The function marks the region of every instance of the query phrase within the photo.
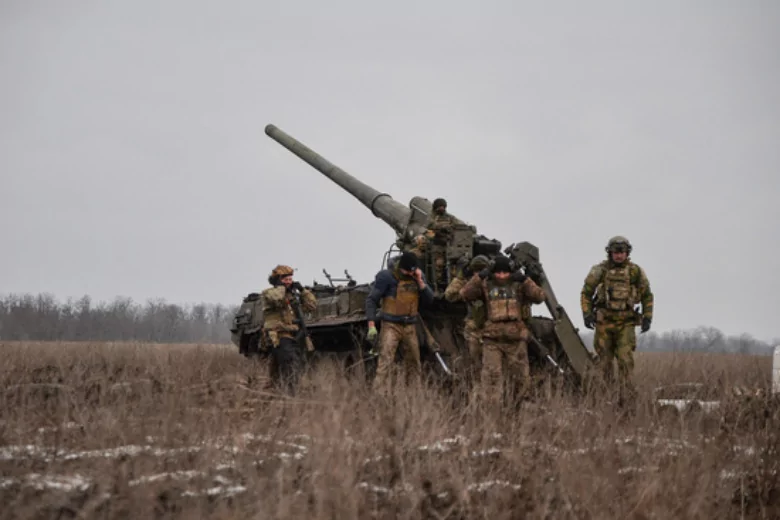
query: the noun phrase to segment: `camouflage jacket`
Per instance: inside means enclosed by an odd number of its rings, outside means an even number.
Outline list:
[[[452,302],[464,301],[460,293],[461,289],[467,284],[467,278],[460,271],[457,276],[449,283],[444,293],[445,300]],[[486,316],[484,305],[481,300],[476,300],[468,303],[468,313],[466,319],[474,321],[474,324],[479,328],[483,327]]]
[[[435,245],[446,245],[452,234],[452,228],[456,225],[461,225],[464,223],[452,215],[446,212],[442,214],[438,214],[434,212],[429,217],[426,227],[427,228],[426,237]]]
[[[586,277],[581,292],[581,309],[584,314],[590,314],[595,308],[603,311],[608,315],[613,314],[634,315],[634,305],[641,303],[643,317],[652,319],[653,315],[654,298],[647,275],[640,266],[628,260],[622,265],[615,264],[609,259],[593,266]],[[613,291],[608,286],[613,284],[619,286],[621,272],[625,275],[629,287],[624,299],[627,307],[623,310],[615,310],[608,308],[608,303]],[[618,281],[610,283],[610,279],[615,279]]]
[[[516,288],[516,296],[521,307],[533,303],[541,303],[545,301],[546,297],[545,291],[540,287],[529,277],[524,282],[520,283],[510,281],[507,285],[515,284]],[[478,274],[474,274],[472,278],[467,282],[459,292],[459,296],[466,302],[472,302],[481,301],[487,305],[487,281],[480,278]]]
[[[261,294],[263,305],[264,328],[269,331],[277,331],[296,332],[300,329],[292,304],[292,296],[285,286],[280,285],[264,290]],[[315,311],[317,305],[315,296],[310,290],[304,289],[301,294],[301,308],[304,313],[310,313]]]
[[[483,338],[501,341],[508,341],[527,340],[528,334],[527,324],[523,318],[522,308],[527,304],[544,302],[546,296],[545,291],[529,278],[522,283],[511,281],[497,286],[491,281],[482,279],[476,273],[460,291],[460,296],[467,302],[481,302],[486,312],[486,320],[481,333]],[[509,322],[501,318],[496,322],[493,312],[497,310],[497,300],[489,300],[489,293],[493,292],[496,287],[503,287],[503,291],[511,291],[516,299],[515,303],[505,299],[500,307],[512,308],[511,314],[515,316]]]

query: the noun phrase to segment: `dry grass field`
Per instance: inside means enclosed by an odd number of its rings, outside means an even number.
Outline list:
[[[422,518],[431,519],[504,518],[663,519],[776,518],[780,516],[780,414],[769,398],[771,357],[676,354],[638,354],[636,378],[641,397],[633,414],[622,411],[608,400],[549,394],[496,421],[473,405],[462,405],[434,386],[416,394],[401,390],[393,402],[383,402],[358,382],[342,378],[333,367],[321,365],[307,375],[297,398],[272,399],[262,390],[266,368],[259,362],[247,362],[231,346],[193,345],[0,343],[2,402],[0,420],[0,518],[309,518],[313,519]],[[679,382],[700,382],[706,398],[721,400],[715,411],[678,415],[654,406],[653,388]],[[736,399],[731,390],[736,385],[765,392],[763,396]]]

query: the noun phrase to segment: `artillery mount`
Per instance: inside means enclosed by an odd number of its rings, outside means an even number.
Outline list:
[[[545,290],[547,297],[545,304],[551,317],[531,316],[527,321],[533,335],[529,350],[532,372],[541,370],[553,374],[561,374],[564,380],[577,386],[593,362],[593,356],[585,345],[565,310],[558,301],[541,263],[538,248],[529,242],[518,242],[504,248],[503,253],[511,259],[516,269],[521,269]],[[357,284],[345,270],[346,279],[334,279],[323,269],[329,285],[314,283],[310,288],[318,299],[317,311],[305,318],[317,355],[336,356],[344,360],[346,366],[353,366],[361,361],[370,360],[365,311],[365,301],[373,283]],[[412,248],[416,237],[426,232],[432,204],[426,197],[414,196],[406,207],[391,197],[365,184],[270,123],[265,129],[266,134],[353,196],[395,232],[395,242],[385,254],[382,262],[383,268],[389,268],[399,252]],[[463,327],[467,311],[466,303],[437,298],[433,305],[420,308],[422,320],[417,329],[424,363],[441,374],[442,370],[433,355],[432,346],[437,343],[457,374],[467,355]],[[502,254],[501,242],[477,233],[476,226],[466,224],[456,226],[446,247],[447,283],[453,274],[458,261],[468,260],[477,255],[484,255],[491,259]],[[244,355],[263,354],[258,342],[262,323],[259,295],[252,293],[246,297],[234,320],[233,341]],[[430,255],[427,251],[422,259],[426,278],[431,282],[436,280]],[[437,293],[442,294],[445,287],[433,286]],[[335,286],[334,281],[348,283]]]

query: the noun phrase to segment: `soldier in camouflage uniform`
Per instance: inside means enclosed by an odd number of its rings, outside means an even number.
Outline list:
[[[495,259],[492,269],[485,269],[470,279],[461,290],[459,295],[467,302],[482,301],[486,311],[486,322],[482,330],[482,367],[480,379],[485,402],[492,406],[500,402],[504,384],[502,365],[506,367],[514,397],[518,399],[524,399],[530,388],[530,370],[527,344],[530,332],[522,316],[522,306],[527,303],[542,303],[546,297],[544,290],[518,270],[513,275],[510,259],[501,255]]]
[[[272,287],[265,289],[261,294],[263,308],[265,341],[271,349],[271,358],[269,364],[269,384],[281,389],[293,395],[303,367],[303,353],[301,338],[299,338],[300,326],[293,305],[300,305],[302,313],[310,313],[316,310],[316,298],[310,290],[303,288],[301,284],[293,280],[293,268],[283,265],[278,265],[273,270],[268,280]],[[307,336],[304,340],[308,350],[314,349],[310,339]]]
[[[464,323],[464,334],[469,356],[469,372],[470,380],[474,383],[478,382],[482,364],[482,348],[481,331],[486,318],[485,307],[480,299],[469,303],[466,317]],[[461,296],[460,291],[474,274],[478,273],[489,266],[489,259],[483,255],[478,255],[466,266],[459,264],[456,275],[445,290],[444,297],[449,302],[463,301]]]
[[[630,377],[634,366],[633,353],[636,348],[635,325],[641,325],[641,333],[649,331],[652,322],[654,298],[647,275],[642,268],[628,259],[633,248],[627,238],[620,236],[616,236],[610,239],[606,248],[607,260],[593,266],[585,279],[581,294],[581,306],[585,327],[595,329],[594,340],[594,347],[600,358],[599,362],[602,372],[603,382],[608,385],[613,385],[613,360],[617,361],[619,377],[618,399],[622,402],[634,395],[634,388]],[[634,307],[641,303],[641,313]]]
[[[447,203],[445,199],[441,198],[436,198],[433,203],[433,211],[428,220],[426,234],[425,232],[426,246],[430,252],[434,268],[436,287],[446,287],[447,283],[447,246],[451,240],[454,225],[461,225],[464,223],[447,212]]]

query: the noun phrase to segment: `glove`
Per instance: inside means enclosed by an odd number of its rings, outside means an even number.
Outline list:
[[[524,273],[519,270],[513,273],[510,278],[513,281],[522,283],[523,282],[528,278]]]
[[[583,319],[585,327],[589,329],[594,329],[595,323],[595,316],[593,312],[589,313],[584,313],[583,315]]]
[[[479,277],[484,280],[485,279],[488,277],[490,273],[490,269],[488,268],[486,268],[479,272]]]
[[[370,327],[368,331],[367,338],[369,341],[373,341],[376,337],[378,333],[376,327]]]
[[[648,317],[644,317],[642,320],[641,327],[641,332],[643,333],[647,332],[650,328],[652,319]]]
[[[304,289],[300,282],[296,281],[291,285],[291,289],[299,292],[303,292]]]

